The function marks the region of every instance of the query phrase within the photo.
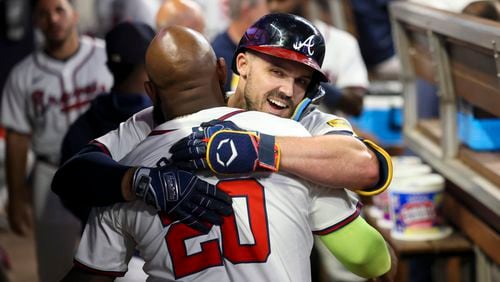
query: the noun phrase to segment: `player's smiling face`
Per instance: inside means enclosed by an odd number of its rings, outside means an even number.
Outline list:
[[[78,15],[74,10],[67,0],[38,0],[35,16],[37,25],[43,33],[48,44],[62,44],[68,38],[75,28],[78,19]]]
[[[258,53],[251,53],[247,52],[238,54],[245,57],[243,65],[239,65],[240,79],[243,79],[243,89],[244,105],[238,105],[248,110],[254,110],[268,113],[287,118],[291,117],[298,103],[304,98],[306,90],[311,80],[313,73],[312,69],[302,64],[296,62]]]

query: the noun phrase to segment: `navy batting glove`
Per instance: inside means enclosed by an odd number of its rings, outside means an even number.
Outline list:
[[[209,123],[202,124],[200,128],[196,128],[193,133],[177,142],[171,149],[172,159],[175,163],[181,167],[191,169],[209,169],[218,174],[235,174],[250,173],[259,169],[278,171],[280,158],[279,147],[275,142],[274,136],[267,135],[252,131],[244,131],[229,121],[220,122],[212,121]]]
[[[232,202],[231,197],[227,194],[214,186],[200,179],[191,172],[179,169],[171,165],[167,165],[162,167],[156,168],[139,167],[134,173],[133,182],[133,187],[136,195],[146,203],[156,208],[157,210],[165,212],[175,220],[179,220],[183,223],[191,227],[204,233],[208,233],[210,229],[210,225],[203,224],[201,221],[212,224],[219,225],[223,222],[222,216],[226,216],[234,213],[231,206]]]

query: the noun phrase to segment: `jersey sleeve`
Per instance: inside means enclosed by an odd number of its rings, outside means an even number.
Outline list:
[[[113,277],[122,277],[127,271],[127,266],[135,246],[134,240],[124,230],[122,224],[125,220],[125,213],[120,211],[121,203],[113,206],[92,209],[74,259],[75,266],[87,271]]]
[[[107,150],[115,161],[119,161],[138,144],[147,137],[154,127],[153,114],[152,107],[149,107],[135,114],[124,122],[122,122],[116,130],[111,131],[105,135],[96,139],[97,142],[105,146]]]
[[[327,189],[324,187],[315,186],[310,188],[314,194],[310,213],[311,217],[311,229],[315,235],[326,235],[336,231],[354,221],[360,214],[362,204],[351,193],[344,189]]]
[[[355,136],[355,134],[350,123],[344,118],[331,114],[325,113],[317,109],[313,109],[313,110],[305,114],[301,117],[300,122],[313,136],[318,136],[330,134],[335,134],[350,135]]]
[[[32,132],[32,128],[27,115],[27,111],[26,90],[23,90],[22,84],[28,83],[22,81],[25,76],[21,75],[18,66],[10,73],[3,90],[2,97],[1,114],[0,116],[2,125],[6,128],[12,129],[18,132],[28,134]]]

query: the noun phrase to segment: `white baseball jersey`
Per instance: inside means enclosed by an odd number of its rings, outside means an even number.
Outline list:
[[[112,77],[105,65],[106,61],[106,55],[103,41],[86,37],[81,37],[80,46],[76,54],[65,61],[55,60],[41,50],[35,52],[16,65],[10,74],[3,91],[2,103],[0,116],[3,126],[24,134],[32,134],[32,146],[35,154],[49,156],[57,163],[62,139],[70,124],[82,113],[87,109],[91,100],[98,94],[109,90],[112,84]]]
[[[368,88],[369,84],[367,70],[363,60],[357,40],[350,34],[327,24],[317,19],[314,24],[325,38],[325,44],[326,50],[322,68],[330,79],[330,82],[340,88],[349,87],[361,87]]]
[[[117,204],[113,206],[93,210],[85,230],[75,259],[78,265],[112,275],[118,275],[126,271],[128,260],[135,247],[146,261],[144,269],[149,276],[148,281],[170,281],[175,279],[188,281],[310,281],[310,266],[309,257],[313,242],[312,232],[321,235],[331,233],[356,218],[359,213],[356,200],[348,196],[344,190],[324,189],[281,173],[259,173],[243,179],[220,179],[199,175],[204,179],[214,184],[219,181],[219,187],[233,197],[234,216],[226,217],[223,226],[214,226],[208,234],[203,234],[177,222],[172,222],[141,201]],[[121,164],[154,166],[169,155],[168,151],[171,145],[191,132],[192,128],[205,121],[221,117],[236,110],[224,107],[206,110],[162,124],[157,128],[129,154],[122,159]],[[282,119],[268,114],[256,112],[241,112],[227,118],[244,129],[280,136],[310,136],[303,127],[289,119]]]
[[[135,114],[126,121],[121,123],[117,129],[112,131],[101,137],[95,140],[101,144],[114,160],[118,161],[133,149],[136,145],[147,137],[155,126],[153,118],[153,108],[149,107]],[[311,135],[316,136],[334,133],[354,135],[353,129],[347,120],[332,114],[325,113],[315,108],[312,104],[302,116],[299,122],[308,130]]]

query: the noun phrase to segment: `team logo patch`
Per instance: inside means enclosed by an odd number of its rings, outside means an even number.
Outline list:
[[[314,53],[314,49],[313,48],[315,44],[313,40],[314,39],[314,35],[310,35],[306,40],[302,42],[300,41],[296,42],[293,44],[293,48],[298,51],[304,47],[307,47],[307,52],[311,57]]]
[[[329,121],[328,120],[327,124],[334,128],[339,129],[343,129],[352,130],[351,126],[343,119],[334,119]]]

